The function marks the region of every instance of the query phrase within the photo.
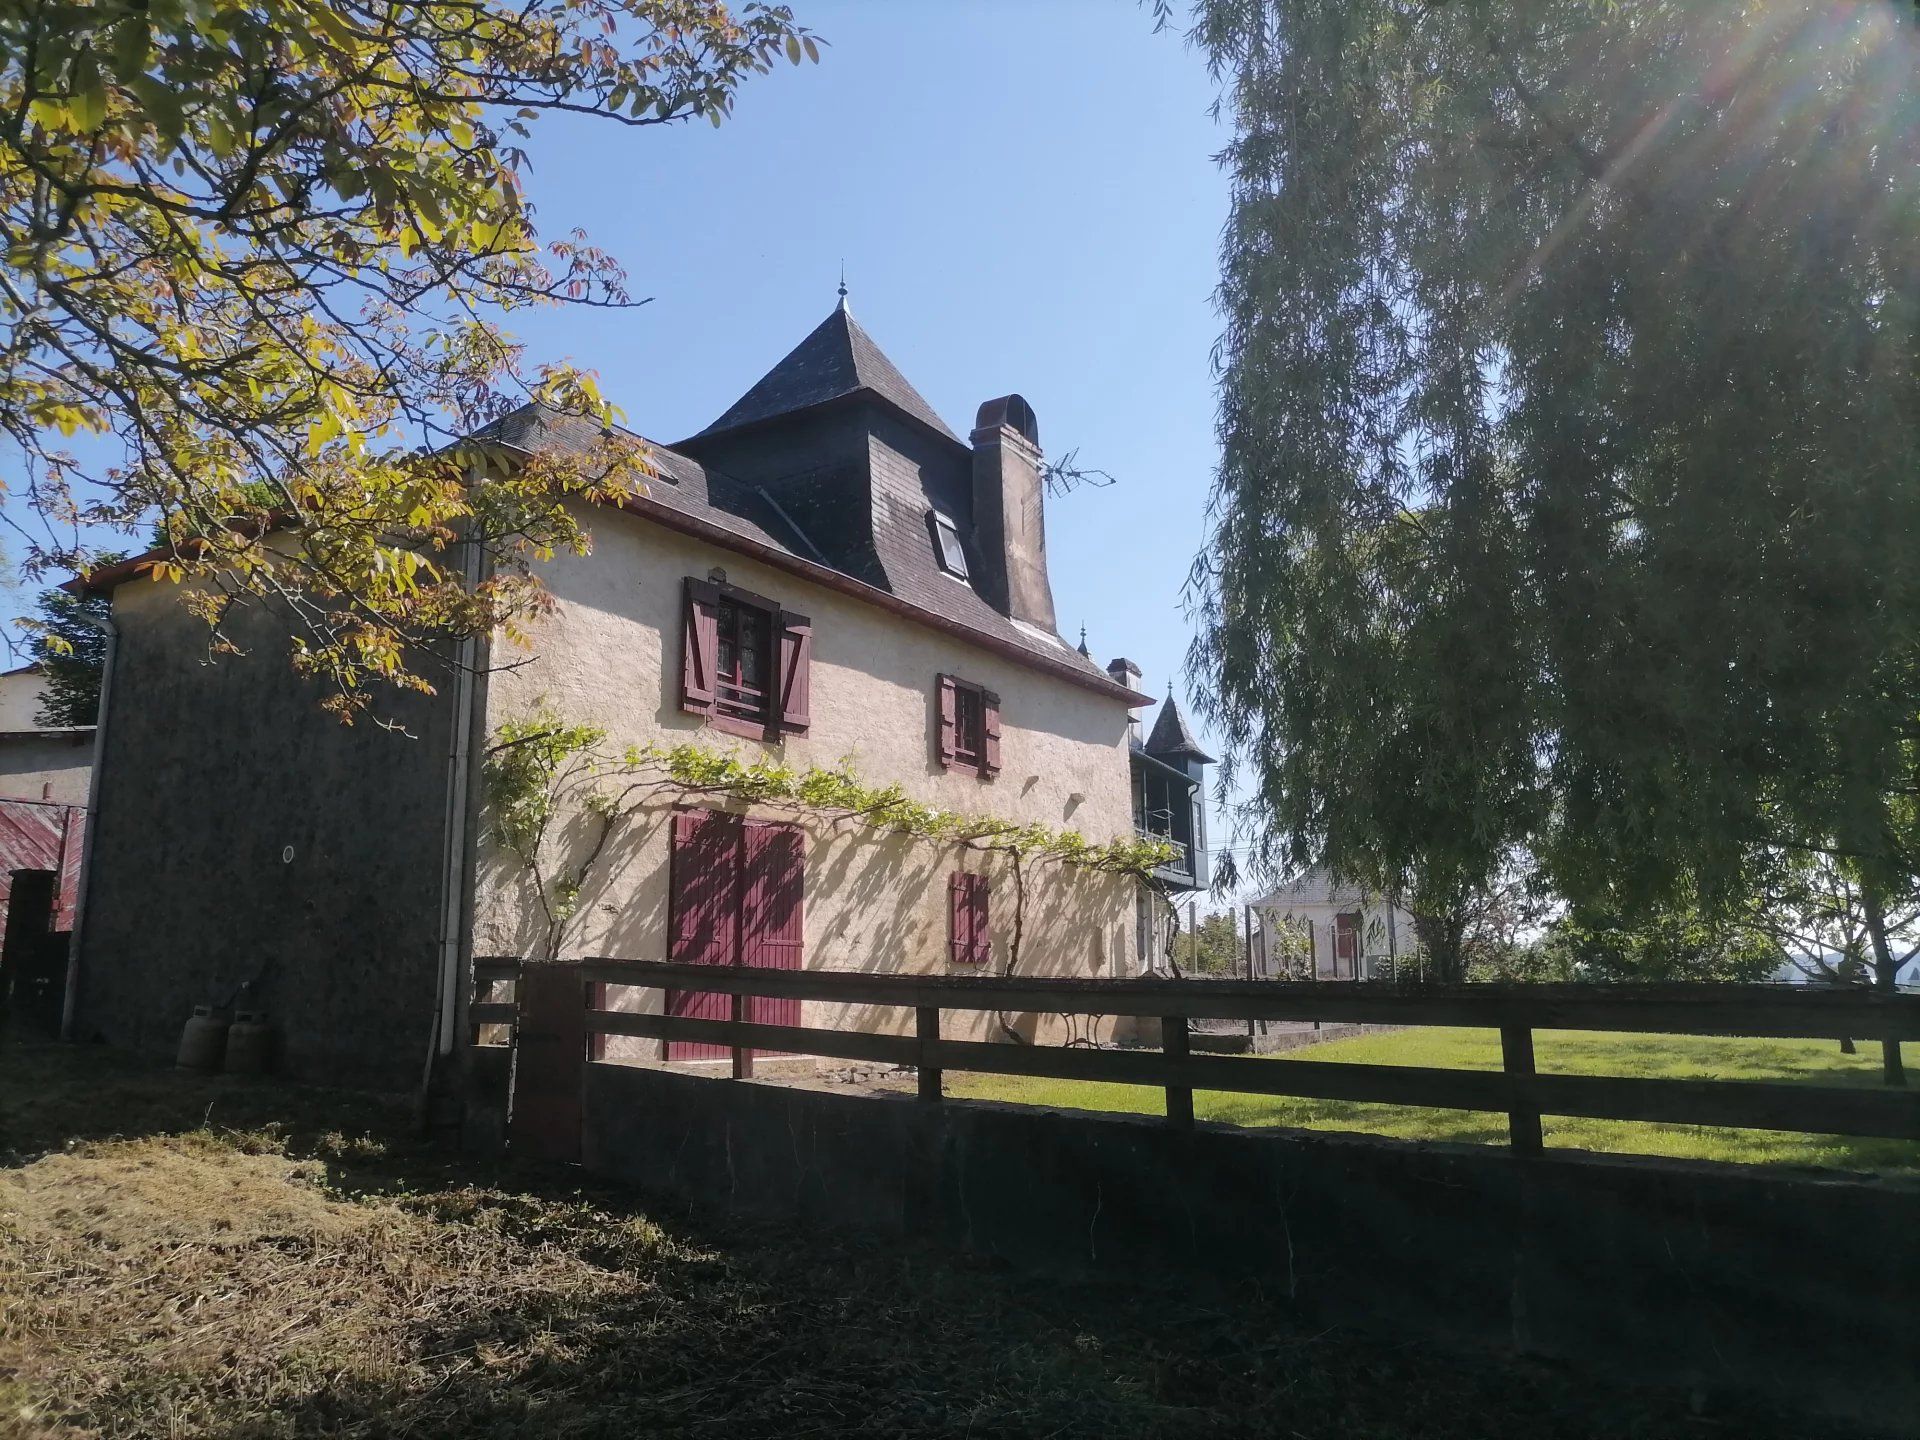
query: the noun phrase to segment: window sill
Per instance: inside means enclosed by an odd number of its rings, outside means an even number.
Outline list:
[[[705,717],[708,724],[713,728],[727,734],[766,741],[770,743],[778,743],[781,737],[777,728],[771,726],[764,720],[754,720],[741,717],[716,713]]]

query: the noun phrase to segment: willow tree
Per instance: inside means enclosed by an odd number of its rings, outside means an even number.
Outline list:
[[[619,265],[576,233],[543,241],[521,184],[533,125],[556,112],[627,130],[726,116],[743,80],[815,47],[784,6],[704,0],[260,0],[246,7],[200,0],[0,5],[0,433],[7,441],[4,518],[28,574],[88,567],[98,535],[165,527],[153,574],[176,582],[216,629],[231,605],[275,602],[286,611],[295,663],[325,681],[343,718],[361,712],[377,682],[426,689],[437,639],[509,621],[539,601],[525,562],[552,547],[585,545],[566,497],[643,484],[644,456],[613,440],[594,461],[507,456],[467,437],[529,398],[610,421],[591,376],[567,366],[529,366],[505,323],[530,304],[632,304]],[[455,538],[473,539],[492,562],[469,573],[444,558]]]
[[[1903,890],[1920,868],[1913,809],[1920,660],[1920,33],[1908,4],[1777,0],[1199,0],[1197,30],[1231,106],[1233,203],[1223,253],[1220,440],[1214,542],[1197,570],[1206,621],[1194,654],[1273,866],[1316,862],[1403,894],[1443,949],[1458,900],[1524,851],[1568,900],[1625,915],[1694,893],[1710,908],[1741,894],[1751,857],[1785,848],[1842,856],[1871,886]]]

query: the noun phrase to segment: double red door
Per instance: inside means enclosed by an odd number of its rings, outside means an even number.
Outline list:
[[[783,969],[800,969],[803,949],[804,836],[797,826],[754,820],[718,811],[682,810],[673,815],[670,868],[670,959],[687,963]],[[731,1019],[733,997],[712,992],[668,991],[666,1013],[690,1018]],[[751,1022],[798,1026],[800,1001],[748,996],[742,1013]],[[722,1058],[730,1053],[726,1046],[669,1040],[665,1052],[667,1060]]]

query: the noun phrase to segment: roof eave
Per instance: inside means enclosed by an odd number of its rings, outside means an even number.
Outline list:
[[[847,595],[1100,694],[1126,702],[1129,709],[1153,703],[1152,698],[1067,662],[1057,660],[922,608],[840,572],[724,529],[642,495],[600,503],[646,518],[667,528],[691,535]],[[166,549],[157,549],[67,580],[60,588],[72,594],[107,593],[126,581],[145,577],[154,561],[172,553]]]
[[[631,496],[603,503],[751,558],[826,588],[831,589],[1091,691],[1126,703],[1129,709],[1153,703],[1153,699],[1100,674],[1052,658],[921,607],[829,567],[812,562],[669,507],[646,496]]]
[[[922,432],[951,447],[960,454],[971,456],[972,450],[966,443],[942,427],[936,426],[878,390],[863,385],[803,406],[723,427],[711,427],[663,448],[685,453],[697,460],[699,455],[689,448],[717,438],[733,438],[784,423],[794,419],[849,406],[862,401],[877,402]]]
[[[1192,758],[1200,760],[1204,764],[1213,764],[1219,762],[1196,746],[1182,746],[1165,750],[1146,748],[1143,752],[1164,760],[1170,760],[1176,758]]]
[[[1139,748],[1134,748],[1130,751],[1133,757],[1158,770],[1163,772],[1169,777],[1190,785],[1196,785],[1200,783],[1192,776],[1175,766],[1169,764],[1162,758]]]

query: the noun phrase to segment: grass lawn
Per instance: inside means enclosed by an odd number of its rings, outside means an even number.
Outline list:
[[[363,1437],[944,1436],[1232,1436],[1474,1440],[1836,1434],[1713,1404],[1704,1418],[1673,1393],[1609,1388],[1535,1364],[1298,1328],[1270,1298],[1155,1287],[1137,1279],[1039,1281],[900,1245],[735,1224],[580,1183],[577,1171],[483,1165],[423,1144],[400,1105],[269,1083],[192,1078],[95,1050],[0,1043],[0,1437]]]
[[[1536,1064],[1542,1072],[1781,1081],[1836,1086],[1877,1086],[1880,1082],[1879,1045],[1862,1042],[1856,1055],[1843,1055],[1834,1041],[1764,1040],[1543,1031],[1535,1035]],[[1909,1142],[1547,1117],[1543,1127],[1548,1146],[1752,1163],[1810,1165],[1885,1172],[1920,1172],[1920,1146]],[[1504,1114],[1196,1091],[1196,1117],[1231,1124],[1367,1132],[1407,1139],[1506,1144]],[[1498,1070],[1501,1064],[1497,1031],[1427,1028],[1375,1034],[1317,1045],[1270,1058],[1273,1065],[1305,1060]],[[948,1076],[948,1094],[1076,1109],[1163,1113],[1162,1092],[1135,1086],[957,1074]]]

